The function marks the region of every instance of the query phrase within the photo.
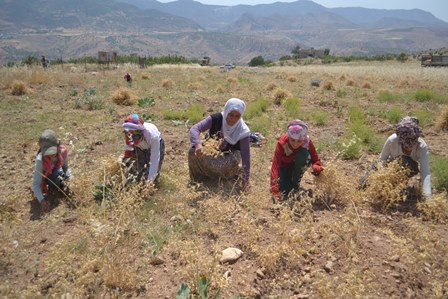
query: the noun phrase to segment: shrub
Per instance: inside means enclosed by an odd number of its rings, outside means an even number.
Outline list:
[[[162,80],[162,86],[163,88],[167,88],[168,89],[173,87],[174,86],[174,82],[170,79],[166,79]]]
[[[433,100],[436,96],[434,92],[431,90],[419,90],[414,93],[414,99],[419,102],[425,102]]]
[[[320,126],[326,125],[329,119],[329,115],[327,112],[319,110],[316,110],[312,112],[311,115],[312,120],[315,125]]]
[[[98,110],[100,110],[104,108],[105,107],[105,103],[103,99],[98,98],[94,97],[90,98],[89,98],[86,100],[87,108],[89,111]]]
[[[287,98],[283,103],[283,105],[286,111],[287,116],[290,118],[299,118],[300,110],[300,101],[302,101],[298,98]]]
[[[424,109],[425,110],[418,110],[410,113],[411,116],[415,116],[418,118],[419,122],[419,126],[424,127],[433,121],[434,117],[432,112],[428,110]]]
[[[389,122],[389,123],[394,124],[398,123],[402,118],[404,116],[404,112],[401,108],[395,107],[393,107],[386,112],[386,117]]]
[[[368,82],[364,82],[362,86],[362,88],[369,89],[371,89],[371,84]]]
[[[430,163],[432,176],[434,177],[434,185],[435,189],[441,191],[446,190],[444,191],[448,190],[448,158],[441,156],[436,155],[432,155]]]
[[[271,122],[270,118],[266,115],[260,115],[262,116],[252,118],[249,125],[251,131],[254,132],[261,132],[265,137],[270,129],[271,123]]]
[[[266,86],[266,90],[269,91],[270,91],[274,90],[279,87],[278,86],[276,83],[272,82],[271,82]]]
[[[322,88],[325,90],[333,90],[335,89],[332,81],[327,81],[323,84]]]
[[[362,140],[355,135],[357,134],[353,134],[350,139],[346,139],[343,143],[339,145],[339,151],[338,155],[347,160],[356,159],[360,157],[362,152]]]
[[[154,106],[155,104],[155,100],[153,98],[149,97],[144,97],[146,98],[142,98],[138,99],[137,104],[140,107],[147,107]]]
[[[290,82],[297,82],[297,80],[298,80],[296,76],[288,76],[287,80]]]
[[[282,101],[288,97],[289,97],[289,92],[283,89],[279,89],[281,88],[274,90],[273,100],[274,104],[279,105],[283,102]]]
[[[14,80],[12,84],[11,93],[13,95],[23,95],[27,93],[27,89],[26,86],[24,82],[19,80]]]
[[[250,103],[249,103],[245,112],[244,116],[246,119],[250,119],[254,117],[262,115],[262,113],[266,111],[269,105],[269,103],[267,99],[263,98],[260,98],[255,101]]]
[[[404,168],[400,165],[398,160],[396,160],[383,167],[381,167],[376,171],[370,174],[368,178],[368,184],[365,192],[368,201],[375,207],[382,210],[386,210],[391,207],[397,206],[401,202],[405,200],[402,191],[407,185],[408,181],[407,172],[408,170]]]
[[[436,125],[437,129],[442,130],[448,130],[448,108],[445,108],[445,109],[437,120],[437,124]]]
[[[120,88],[120,89],[116,91],[112,94],[111,98],[113,102],[119,105],[131,106],[135,104],[136,100],[136,98],[128,88]]]
[[[260,55],[258,56],[257,56],[251,59],[249,63],[248,64],[250,67],[261,66],[265,64],[265,62],[264,58]]]
[[[343,97],[347,96],[347,91],[342,89],[338,89],[336,93],[336,96],[339,97]]]
[[[396,94],[393,93],[387,90],[383,90],[378,93],[377,97],[380,102],[396,102],[400,100],[400,95]]]

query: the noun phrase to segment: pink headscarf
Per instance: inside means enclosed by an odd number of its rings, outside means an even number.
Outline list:
[[[294,120],[293,120],[288,123],[288,134],[289,138],[296,139],[294,140],[306,141],[309,139],[308,134],[308,127],[306,123],[298,119]]]

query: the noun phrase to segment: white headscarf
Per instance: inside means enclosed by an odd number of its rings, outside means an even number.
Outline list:
[[[248,127],[243,120],[243,114],[246,108],[245,103],[241,99],[235,98],[231,98],[226,102],[223,113],[222,111],[223,117],[222,132],[225,140],[230,144],[234,145],[240,140],[250,135],[250,131]],[[242,115],[236,124],[232,126],[229,126],[226,121],[226,116],[232,111],[237,111]]]

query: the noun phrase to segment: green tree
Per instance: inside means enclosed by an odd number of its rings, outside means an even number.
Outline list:
[[[403,52],[401,53],[397,56],[396,60],[403,63],[404,62],[408,59],[408,56],[404,53]]]
[[[265,62],[264,58],[260,55],[259,56],[252,58],[248,64],[248,65],[252,67],[257,66],[264,65],[265,63]]]

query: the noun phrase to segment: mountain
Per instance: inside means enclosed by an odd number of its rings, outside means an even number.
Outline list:
[[[417,52],[431,48],[441,48],[448,44],[448,24],[421,10],[392,10],[357,8],[327,8],[308,0],[300,0],[290,3],[278,2],[270,4],[226,6],[222,5],[206,5],[193,0],[181,0],[165,3],[154,0],[56,0],[0,0],[0,63],[19,60],[28,55],[46,55],[49,59],[94,56],[101,50],[116,51],[120,54],[158,55],[182,55],[189,58],[198,58],[211,55],[213,63],[246,63],[256,56],[261,55],[267,59],[275,59],[288,54],[298,44],[303,48],[329,48],[332,55],[366,55],[407,52]]]

